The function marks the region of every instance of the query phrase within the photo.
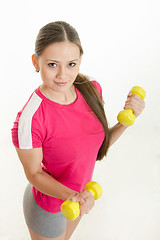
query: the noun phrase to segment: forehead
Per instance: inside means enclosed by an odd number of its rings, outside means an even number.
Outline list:
[[[59,61],[70,61],[71,59],[75,59],[80,57],[80,50],[78,46],[74,43],[73,43],[66,41],[64,42],[54,43],[49,45],[43,52],[41,56],[42,58],[47,59],[53,59]]]

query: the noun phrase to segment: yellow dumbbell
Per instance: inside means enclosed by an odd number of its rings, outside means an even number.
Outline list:
[[[74,202],[70,200],[66,200],[61,206],[61,211],[65,218],[70,219],[68,220],[73,220],[77,218],[79,216],[80,212],[80,206],[79,202]],[[93,181],[90,181],[87,185],[86,183],[85,190],[90,191],[93,195],[95,200],[96,200],[102,196],[102,190],[101,186],[97,183]]]
[[[120,111],[117,117],[118,121],[123,125],[126,126],[130,126],[134,123],[135,119],[135,116],[132,109],[128,109]],[[138,86],[133,87],[130,91],[134,96],[135,94],[138,95],[143,101],[146,95],[146,93],[144,89]]]

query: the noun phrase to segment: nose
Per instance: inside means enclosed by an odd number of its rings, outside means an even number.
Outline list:
[[[62,79],[63,81],[65,74],[65,68],[61,66],[58,68],[58,70],[56,76],[58,79]]]

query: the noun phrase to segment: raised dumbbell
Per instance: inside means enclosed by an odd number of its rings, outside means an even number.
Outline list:
[[[80,206],[79,202],[75,202],[70,200],[66,200],[61,206],[61,211],[65,218],[70,219],[68,220],[73,220],[77,218],[79,216],[80,212]],[[87,185],[86,183],[85,190],[90,191],[93,195],[95,200],[96,200],[102,196],[102,190],[101,186],[97,183],[93,181],[90,181]]]
[[[133,124],[135,120],[135,116],[132,109],[128,109],[120,111],[117,117],[118,121],[123,125],[126,126],[131,126]],[[135,94],[139,96],[143,101],[146,95],[146,93],[144,89],[138,86],[134,86],[130,91],[134,96]]]

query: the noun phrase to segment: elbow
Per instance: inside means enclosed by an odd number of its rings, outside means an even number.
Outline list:
[[[44,173],[43,169],[42,168],[38,170],[39,171],[33,172],[25,171],[25,174],[28,181],[33,185],[35,185],[35,183],[37,176],[38,174],[38,176]]]

